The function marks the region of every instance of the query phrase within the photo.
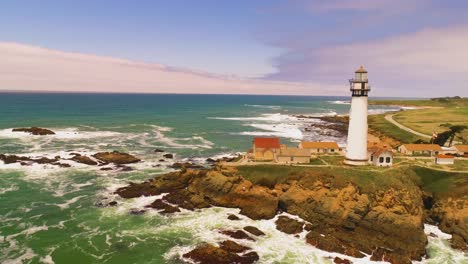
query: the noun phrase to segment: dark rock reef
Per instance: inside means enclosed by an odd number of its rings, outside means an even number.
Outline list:
[[[289,234],[296,234],[307,230],[307,242],[321,249],[345,254],[356,257],[363,257],[364,253],[372,255],[372,259],[384,260],[393,263],[409,263],[413,260],[420,260],[425,254],[427,239],[423,231],[423,208],[421,190],[415,185],[383,188],[370,192],[363,192],[357,183],[345,183],[337,181],[334,176],[321,174],[308,171],[277,184],[272,188],[257,185],[246,179],[234,168],[218,166],[210,170],[184,170],[162,175],[143,183],[130,185],[116,191],[121,197],[128,198],[170,193],[162,199],[170,204],[191,210],[211,206],[220,206],[240,209],[240,213],[253,219],[271,219],[280,211],[299,216],[304,222],[286,217],[280,216],[276,222],[278,229]],[[243,231],[237,230],[225,234],[241,239],[254,239]],[[203,251],[215,254],[228,254],[215,246],[207,246]],[[199,249],[186,256],[206,264],[200,259]]]
[[[239,264],[249,264],[254,263],[260,259],[257,253],[253,252],[246,253],[242,255],[236,252],[242,249],[239,247],[235,246],[235,250],[233,250],[233,242],[229,244],[225,243],[220,247],[208,244],[202,245],[187,253],[183,255],[184,258],[188,258],[202,264],[230,264],[234,263]]]
[[[116,168],[120,171],[133,171],[133,168],[123,165],[126,164],[135,163],[140,161],[140,159],[130,154],[115,151],[113,152],[100,152],[93,155],[96,160],[95,160],[90,157],[76,153],[69,153],[73,156],[70,158],[64,158],[57,156],[53,158],[41,157],[33,157],[13,155],[0,154],[0,160],[6,164],[19,163],[23,166],[27,166],[34,163],[41,164],[47,164],[56,165],[64,168],[72,166],[67,163],[63,163],[59,161],[71,160],[80,163],[92,166],[96,166],[97,165],[101,166],[106,165],[110,163],[117,164]],[[112,170],[114,169],[109,167],[105,167],[100,170]]]
[[[125,164],[136,163],[141,161],[140,159],[130,154],[116,151],[112,151],[114,152],[100,152],[93,155],[93,157],[103,162],[108,163],[121,164]]]
[[[56,133],[51,130],[43,128],[37,127],[32,127],[28,128],[15,128],[11,130],[14,132],[24,132],[29,133],[33,135],[53,135]]]

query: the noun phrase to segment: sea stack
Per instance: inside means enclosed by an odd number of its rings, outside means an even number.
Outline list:
[[[368,92],[370,91],[370,87],[368,83],[367,71],[361,66],[357,71],[356,69],[354,79],[349,79],[350,87],[352,94],[351,106],[349,118],[349,125],[347,141],[347,146],[345,164],[352,165],[368,165],[367,141],[368,123],[367,124],[368,106]]]

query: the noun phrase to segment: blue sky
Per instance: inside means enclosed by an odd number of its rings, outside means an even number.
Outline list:
[[[262,6],[266,6],[269,1],[188,1],[178,0],[164,1],[144,0],[140,1],[102,0],[59,1],[43,0],[39,1],[5,0],[0,3],[0,30],[2,40],[31,44],[55,49],[112,56],[202,70],[210,72],[251,76],[258,76],[274,70],[268,60],[280,53],[279,49],[261,42],[255,37],[258,21],[258,13]]]
[[[359,65],[363,64],[368,68],[380,95],[404,95],[408,88],[412,88],[411,96],[422,94],[438,95],[441,84],[450,84],[445,93],[466,95],[468,75],[463,62],[468,54],[468,49],[461,44],[468,39],[468,0],[333,0],[256,0],[217,1],[211,0],[187,1],[178,0],[164,1],[152,0],[128,1],[120,0],[42,1],[4,0],[0,3],[0,41],[36,46],[54,50],[111,57],[165,65],[178,69],[241,77],[274,82],[289,82],[318,85],[322,87],[342,85]]]

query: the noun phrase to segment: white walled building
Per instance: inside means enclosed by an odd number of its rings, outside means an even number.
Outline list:
[[[386,167],[392,166],[393,164],[393,153],[389,149],[383,148],[374,148],[376,149],[369,150],[369,163],[375,166]]]
[[[367,136],[368,126],[367,122],[368,108],[368,92],[370,91],[370,87],[368,81],[367,71],[361,66],[355,73],[354,79],[349,80],[350,84],[350,90],[352,94],[348,133],[346,156],[344,163],[350,165],[368,165]]]
[[[433,161],[437,164],[446,165],[450,165],[454,164],[454,157],[449,155],[440,154],[436,154],[438,155],[435,155],[435,160]]]

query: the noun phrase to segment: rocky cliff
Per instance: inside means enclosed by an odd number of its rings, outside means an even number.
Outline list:
[[[127,198],[168,193],[160,202],[175,205],[190,210],[212,206],[240,208],[241,213],[253,219],[272,219],[280,210],[298,216],[308,223],[304,226],[308,233],[306,238],[308,243],[325,250],[342,253],[361,258],[365,254],[372,255],[373,260],[385,260],[394,263],[408,263],[412,260],[418,260],[425,255],[426,237],[423,231],[424,210],[421,190],[415,185],[409,185],[403,188],[383,188],[370,193],[362,191],[359,185],[352,181],[344,182],[336,180],[334,176],[306,172],[287,179],[271,188],[253,183],[242,176],[236,169],[217,167],[211,170],[184,170],[160,176],[141,184],[132,184],[116,191],[120,196]],[[302,226],[292,223],[288,225],[288,219],[281,219],[277,224],[279,230],[302,231]]]

